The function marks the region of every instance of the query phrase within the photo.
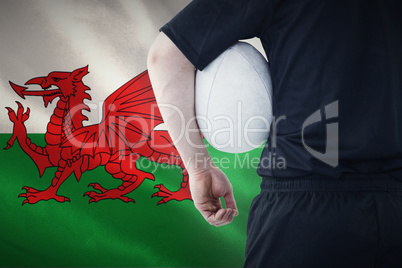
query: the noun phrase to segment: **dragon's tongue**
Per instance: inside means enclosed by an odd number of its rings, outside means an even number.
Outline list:
[[[14,90],[21,98],[25,99],[24,95],[25,91],[28,88],[26,87],[20,86],[11,82],[10,80],[9,82],[11,86]]]
[[[44,104],[46,108],[49,103],[51,103],[54,98],[61,95],[61,91],[58,89],[49,90],[45,91],[43,90],[37,91],[29,91],[25,90],[29,88],[21,86],[15,84],[10,81],[10,85],[19,96],[25,99],[26,94],[27,95],[34,96],[43,96]]]

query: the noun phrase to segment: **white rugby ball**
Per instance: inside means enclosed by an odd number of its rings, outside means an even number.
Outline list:
[[[208,143],[218,150],[231,153],[240,153],[249,151],[260,146],[267,140],[272,120],[272,85],[268,63],[260,52],[250,44],[243,42],[239,42],[226,50],[203,70],[196,72],[195,97],[195,105],[197,121],[201,131]]]

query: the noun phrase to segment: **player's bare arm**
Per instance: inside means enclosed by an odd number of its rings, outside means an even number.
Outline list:
[[[167,129],[176,147],[182,158],[189,173],[190,188],[195,207],[199,210],[203,217],[212,225],[219,226],[230,223],[238,213],[235,201],[233,195],[232,187],[226,175],[217,167],[213,163],[203,140],[195,118],[194,100],[195,68],[182,53],[165,34],[160,33],[154,42],[150,50],[148,57],[148,64],[149,74],[157,101]],[[224,197],[227,209],[223,209],[219,197]]]

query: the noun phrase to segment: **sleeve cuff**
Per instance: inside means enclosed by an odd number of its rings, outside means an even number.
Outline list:
[[[174,32],[169,26],[169,22],[163,26],[163,27],[159,29],[159,31],[164,33],[178,48],[185,56],[198,70],[202,71],[209,63],[203,59],[183,40],[176,34]]]

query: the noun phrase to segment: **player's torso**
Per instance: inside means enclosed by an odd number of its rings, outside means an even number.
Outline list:
[[[381,173],[388,170],[398,168],[396,159],[401,157],[402,147],[401,141],[402,135],[402,85],[400,79],[402,75],[402,5],[397,1],[386,1],[374,0],[368,1],[302,0],[284,0],[275,2],[272,18],[268,27],[261,37],[262,42],[269,58],[274,92],[273,98],[274,114],[277,120],[274,132],[276,145],[275,151],[289,161],[287,171],[278,170],[272,174],[284,174],[284,176],[301,176],[313,173],[325,175],[338,175],[345,172],[366,173]],[[336,169],[330,169],[328,165],[306,150],[307,146],[323,155],[327,152],[333,150],[333,158],[337,152],[338,164]],[[328,137],[328,126],[332,123],[338,123],[337,132]],[[337,140],[337,148],[328,146],[328,138]],[[318,111],[315,120],[311,121],[311,116]],[[328,111],[329,107],[336,110]],[[269,174],[273,171],[265,171]]]

